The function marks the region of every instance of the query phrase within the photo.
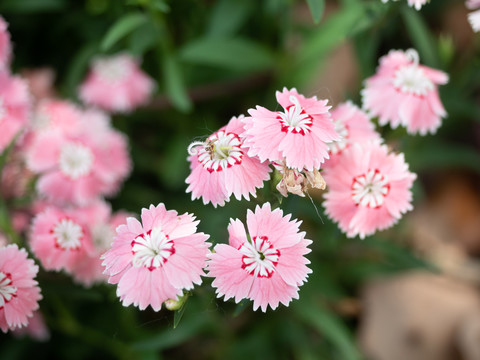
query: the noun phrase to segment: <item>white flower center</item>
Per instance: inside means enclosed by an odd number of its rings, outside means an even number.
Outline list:
[[[92,151],[88,148],[80,144],[74,143],[68,143],[63,145],[60,152],[60,159],[59,163],[60,169],[63,174],[75,180],[90,173],[92,166],[94,157]]]
[[[7,110],[5,106],[4,107],[4,102],[2,97],[0,97],[0,122],[4,119],[7,114]]]
[[[113,83],[122,81],[128,76],[130,69],[128,62],[124,57],[116,57],[112,58],[104,58],[96,60],[93,66],[95,73],[105,81]]]
[[[405,93],[412,93],[419,96],[423,96],[434,89],[434,85],[430,79],[425,75],[424,71],[415,64],[407,65],[400,68],[395,72],[393,83],[395,88]]]
[[[145,267],[151,271],[162,266],[166,262],[169,257],[175,253],[175,250],[173,241],[169,239],[168,235],[164,234],[160,227],[157,227],[145,233],[139,235],[131,242],[133,257],[132,265],[136,267]]]
[[[272,276],[276,269],[280,255],[280,251],[274,248],[266,236],[261,236],[259,237],[253,237],[252,243],[245,241],[239,250],[243,255],[242,260],[242,268],[246,270],[250,274],[257,277],[264,277],[269,278]]]
[[[281,130],[284,132],[304,135],[310,132],[310,128],[313,123],[313,118],[304,111],[296,97],[292,95],[289,100],[293,103],[287,107],[284,112],[278,112],[277,119],[280,120],[281,126]]]
[[[390,184],[388,183],[387,178],[380,173],[377,169],[373,170],[369,169],[367,173],[358,176],[353,179],[352,188],[352,197],[355,203],[358,205],[374,208],[379,208],[384,202],[385,198],[389,192],[390,188]]]
[[[12,285],[11,275],[7,273],[0,272],[0,309],[2,309],[5,304],[9,302],[12,298],[16,296],[17,288],[13,286]]]
[[[332,154],[336,154],[338,153],[347,147],[348,142],[348,138],[349,132],[345,124],[339,120],[335,120],[334,122],[335,130],[340,136],[340,140],[334,141],[327,144],[329,149]]]
[[[107,250],[111,245],[114,239],[115,235],[114,231],[110,225],[105,223],[101,223],[94,226],[92,230],[92,236],[95,247],[99,250]]]
[[[241,164],[243,156],[243,152],[241,149],[242,142],[237,134],[228,132],[228,133],[222,130],[210,136],[202,147],[198,151],[198,160],[209,172],[218,171],[231,167],[235,165]]]
[[[56,246],[64,250],[75,250],[81,247],[81,240],[83,237],[83,231],[82,227],[78,224],[69,219],[63,219],[55,225],[52,231],[56,241]]]

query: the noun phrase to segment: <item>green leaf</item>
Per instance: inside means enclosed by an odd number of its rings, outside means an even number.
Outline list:
[[[159,33],[155,27],[151,22],[147,22],[136,29],[132,32],[129,41],[129,46],[130,52],[134,55],[143,55],[147,51],[155,46],[159,41]]]
[[[246,21],[252,9],[252,2],[248,0],[244,0],[240,1],[236,0],[220,0],[212,10],[212,14],[206,31],[208,36],[215,37],[230,37],[235,34],[238,30]]]
[[[136,13],[129,13],[125,15],[119,19],[112,25],[103,38],[101,44],[101,51],[107,51],[121,39],[148,21],[144,14],[135,12]]]
[[[347,327],[337,315],[332,312],[327,310],[321,306],[316,306],[307,300],[296,303],[294,307],[295,312],[302,318],[304,322],[312,326],[331,343],[335,346],[338,351],[342,356],[339,358],[346,360],[358,360],[362,358]]]
[[[181,70],[178,63],[176,59],[173,55],[166,55],[163,59],[163,69],[162,73],[164,78],[164,82],[167,95],[172,102],[175,107],[184,112],[188,112],[192,107],[192,103],[188,96],[187,91],[182,74]]]
[[[187,44],[180,51],[180,58],[187,62],[198,64],[222,67],[234,70],[258,70],[267,68],[273,65],[274,61],[273,56],[269,51],[262,46],[249,40],[241,38],[227,38],[223,39],[215,38],[203,38]]]
[[[325,0],[307,0],[308,5],[310,9],[311,14],[315,24],[319,23],[322,17],[324,11],[325,5]]]
[[[182,318],[186,308],[186,302],[180,309],[174,312],[174,319],[173,328],[176,329],[179,323]]]
[[[427,65],[438,68],[439,66],[439,56],[435,45],[436,41],[434,37],[431,33],[427,25],[421,15],[413,9],[405,5],[402,9],[401,13],[407,30],[413,43],[421,58],[421,62]]]

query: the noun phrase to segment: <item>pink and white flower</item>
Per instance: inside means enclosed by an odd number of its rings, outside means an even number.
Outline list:
[[[351,237],[358,235],[363,239],[377,231],[390,227],[398,221],[404,213],[412,209],[412,197],[411,188],[416,175],[410,172],[402,154],[389,153],[386,146],[374,142],[362,144],[354,144],[345,150],[334,164],[325,168],[324,176],[329,188],[325,196],[324,206],[329,217],[338,223],[341,230]]]
[[[335,128],[335,129],[340,136],[340,140],[328,144],[330,152],[333,155],[338,154],[349,146],[354,143],[360,143],[372,141],[382,142],[380,135],[375,130],[374,124],[370,120],[367,114],[350,101],[340,104],[331,112]]]
[[[193,215],[187,213],[180,215],[175,211],[171,210],[167,211],[163,203],[156,206],[151,205],[149,209],[143,209],[141,215],[142,223],[133,217],[127,218],[126,224],[117,227],[117,234],[110,250],[103,255],[104,260],[105,272],[109,277],[109,283],[118,284],[117,293],[125,307],[133,304],[143,310],[150,305],[155,312],[160,310],[163,302],[169,299],[177,300],[183,294],[183,290],[192,290],[195,284],[201,284],[210,244],[205,241],[210,237],[203,233],[196,233],[198,222]]]
[[[476,10],[477,11],[470,12],[468,15],[468,19],[470,23],[472,28],[475,32],[479,32],[480,30],[480,0],[466,0],[466,5],[468,9]]]
[[[284,88],[282,92],[276,91],[277,102],[283,107],[285,111],[271,111],[261,106],[248,110],[250,117],[244,118],[245,128],[245,145],[249,147],[248,156],[258,156],[261,162],[268,161],[285,162],[287,167],[301,171],[305,168],[308,171],[318,170],[323,162],[329,157],[327,144],[340,139],[334,128],[327,104],[328,100],[319,100],[315,97],[306,98],[294,89],[289,90]]]
[[[38,272],[38,266],[34,264],[33,260],[27,258],[28,255],[25,249],[19,249],[17,245],[13,244],[0,248],[0,327],[5,334],[9,329],[12,330],[28,325],[28,318],[33,317],[33,312],[38,309],[38,301],[42,299],[38,283],[34,279]]]
[[[419,132],[422,136],[428,133],[434,133],[441,124],[441,119],[447,115],[439,97],[438,86],[448,82],[448,75],[443,72],[419,64],[418,54],[413,48],[406,51],[392,50],[385,56],[380,59],[380,64],[375,75],[365,80],[365,87],[362,91],[363,106],[371,116],[379,118],[380,126],[389,123],[393,129],[400,125],[405,126],[408,132],[412,134]]]
[[[8,71],[10,66],[10,62],[12,53],[10,35],[7,29],[8,25],[4,19],[4,18],[0,16],[0,71]]]
[[[257,206],[254,212],[247,210],[247,233],[241,221],[231,219],[228,229],[229,233],[229,244],[217,244],[212,253],[207,267],[209,276],[214,278],[212,286],[216,288],[217,297],[224,296],[224,299],[234,298],[236,303],[243,299],[253,300],[254,311],[260,307],[264,313],[269,305],[274,310],[281,303],[287,306],[292,299],[298,299],[299,286],[306,282],[308,275],[311,271],[306,265],[311,262],[303,256],[311,251],[307,246],[312,242],[304,238],[306,232],[299,232],[299,226],[301,222],[294,220],[290,221],[290,215],[284,216],[280,209],[271,210],[270,204],[266,203],[261,207]]]
[[[72,127],[68,131],[61,126],[50,127],[47,131],[38,132],[29,147],[27,154],[27,165],[33,171],[40,174],[37,184],[38,192],[54,202],[62,204],[71,203],[78,205],[86,205],[101,195],[111,195],[128,174],[131,168],[127,148],[127,142],[125,137],[111,127],[110,123],[104,124],[104,118],[96,113],[87,112],[79,114],[78,118],[72,118]]]
[[[50,332],[46,324],[42,314],[39,309],[33,312],[33,316],[29,319],[27,327],[17,328],[11,333],[16,337],[22,337],[27,335],[34,340],[42,342],[50,340]]]
[[[10,75],[4,71],[0,71],[0,153],[10,144],[16,135],[17,135],[25,129],[27,125],[30,113],[30,108],[31,104],[27,86],[24,80],[19,77]]]
[[[87,227],[81,220],[75,210],[63,210],[53,207],[49,207],[34,218],[30,238],[30,246],[33,252],[46,270],[54,270],[58,271],[63,270],[72,273],[77,265],[81,261],[94,251],[90,233]]]
[[[211,202],[214,207],[218,205],[223,206],[230,198],[232,194],[239,200],[243,197],[249,201],[251,195],[255,197],[256,188],[263,188],[263,181],[268,180],[270,169],[267,164],[263,164],[257,159],[247,155],[248,148],[244,146],[242,116],[232,118],[226,126],[209,136],[205,142],[194,142],[189,147],[189,157],[191,172],[185,182],[189,185],[186,191],[192,193],[192,200],[202,197],[204,205]]]
[[[92,64],[91,69],[86,79],[79,89],[79,95],[82,101],[86,104],[96,106],[105,110],[115,112],[128,112],[133,110],[140,105],[148,101],[154,89],[154,83],[152,79],[141,70],[136,59],[127,54],[119,54],[111,57],[101,57],[94,60]]]

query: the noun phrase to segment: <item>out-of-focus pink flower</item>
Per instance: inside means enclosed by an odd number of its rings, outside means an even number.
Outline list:
[[[248,156],[258,156],[261,162],[268,160],[279,162],[285,161],[287,167],[301,171],[305,168],[309,171],[318,170],[325,159],[329,158],[327,143],[339,140],[339,136],[335,131],[330,115],[326,100],[319,100],[315,97],[306,98],[294,89],[289,90],[284,87],[283,92],[276,91],[277,102],[283,107],[284,111],[271,111],[261,106],[248,110],[250,117],[244,118],[245,128],[245,145],[249,147]]]
[[[29,119],[31,103],[27,85],[24,80],[17,76],[10,76],[6,71],[0,71],[0,153],[10,144],[14,137],[26,128]]]
[[[28,318],[33,316],[33,311],[38,309],[38,301],[42,298],[38,284],[34,279],[38,272],[38,266],[34,264],[33,260],[27,258],[27,252],[23,249],[19,249],[17,245],[13,244],[0,248],[0,327],[3,332],[28,325]]]
[[[380,59],[380,64],[375,75],[365,80],[365,87],[362,91],[363,106],[373,117],[377,116],[381,125],[389,123],[393,129],[400,125],[405,126],[408,132],[413,134],[419,132],[422,136],[429,132],[434,133],[441,124],[441,119],[447,115],[439,97],[438,85],[448,83],[448,74],[419,64],[418,54],[413,48],[406,51],[392,50],[385,56]]]
[[[249,157],[247,153],[248,149],[244,146],[242,137],[243,129],[242,116],[232,118],[227,125],[208,137],[206,141],[192,143],[189,148],[191,173],[185,181],[189,185],[186,191],[192,193],[192,200],[202,197],[204,205],[210,202],[216,207],[218,205],[222,206],[228,201],[232,194],[239,200],[244,196],[248,201],[250,195],[255,197],[256,188],[263,188],[263,181],[268,180],[270,169],[267,164],[263,164],[256,158]]]
[[[23,157],[22,148],[15,147],[9,155],[0,175],[0,196],[5,199],[18,198],[25,196],[28,189],[28,185],[33,179],[34,175],[26,166]]]
[[[480,30],[480,0],[467,0],[466,3],[467,8],[474,10],[477,10],[468,14],[468,19],[472,27],[472,28],[475,32],[479,32]]]
[[[354,104],[350,101],[340,104],[331,112],[336,131],[341,136],[340,140],[328,144],[331,154],[337,154],[349,146],[354,143],[360,143],[372,141],[376,141],[381,142],[381,137],[375,130],[374,124],[370,120],[366,113],[361,110]]]
[[[27,327],[18,328],[12,331],[12,334],[16,337],[22,337],[27,335],[33,339],[41,342],[50,340],[50,333],[48,328],[45,323],[42,313],[38,310],[33,312],[33,316],[29,320]]]
[[[33,224],[30,236],[30,246],[34,254],[40,261],[43,267],[47,270],[65,270],[70,273],[73,272],[79,261],[81,261],[94,251],[90,233],[87,227],[81,220],[75,210],[60,210],[59,208],[49,207],[33,219]]]
[[[72,272],[73,278],[78,282],[88,287],[97,282],[106,282],[109,277],[103,273],[102,261],[100,257],[104,253],[110,248],[116,234],[115,229],[120,225],[126,222],[127,217],[132,215],[123,211],[112,215],[110,205],[104,201],[99,200],[86,207],[77,209],[76,213],[84,224],[89,228],[93,244],[93,252],[85,256],[81,261],[77,262]]]
[[[86,79],[79,89],[79,95],[82,101],[86,104],[96,106],[108,111],[115,112],[128,112],[133,110],[140,105],[145,103],[149,100],[154,88],[154,83],[152,79],[141,70],[136,59],[127,54],[119,54],[114,56],[97,58],[93,61],[91,69]]]
[[[4,19],[4,18],[0,16],[0,71],[9,71],[11,56],[12,55],[10,35],[7,29],[8,25]]]
[[[417,11],[421,9],[422,6],[426,4],[429,0],[408,0],[408,4],[410,7],[414,7]],[[382,0],[383,3],[387,3],[389,1],[387,0]],[[393,0],[396,1],[398,0]]]
[[[325,196],[324,206],[329,217],[338,223],[342,231],[346,233],[349,238],[359,235],[362,239],[378,230],[386,229],[396,223],[404,213],[412,209],[412,194],[410,190],[417,175],[410,172],[402,154],[389,153],[386,146],[374,142],[362,144],[354,144],[341,153],[336,162],[331,166],[326,166],[323,174],[329,188]]]
[[[71,118],[72,128],[67,130],[60,126],[56,126],[46,131],[39,131],[27,150],[27,165],[33,171],[41,174],[37,183],[37,189],[40,194],[57,203],[72,203],[78,205],[86,205],[101,195],[111,195],[131,170],[130,159],[128,155],[126,138],[120,133],[112,128],[109,122],[95,111],[86,111]]]
[[[216,289],[218,297],[224,296],[225,300],[233,297],[236,303],[245,298],[252,300],[254,311],[260,307],[264,313],[269,305],[274,310],[281,303],[287,306],[292,299],[298,299],[299,287],[307,280],[308,274],[312,272],[306,265],[311,262],[303,256],[311,251],[306,247],[312,242],[304,238],[306,233],[299,231],[300,222],[294,220],[290,221],[290,215],[284,216],[280,209],[271,210],[270,204],[266,203],[261,207],[257,206],[254,212],[247,210],[247,221],[248,235],[241,220],[231,220],[229,227],[229,245],[223,244],[216,245],[207,266],[209,276],[215,278],[212,284]]]
[[[209,236],[203,233],[196,233],[198,222],[193,215],[189,214],[178,215],[177,211],[167,211],[162,203],[157,206],[151,205],[149,209],[143,209],[141,214],[142,224],[134,218],[127,218],[126,224],[119,226],[111,249],[103,255],[104,260],[105,272],[109,277],[109,283],[118,284],[117,293],[125,307],[133,304],[143,310],[149,305],[156,311],[160,310],[163,302],[169,299],[177,300],[182,294],[184,289],[188,290],[193,288],[194,284],[200,284],[207,258],[209,243],[205,242]]]

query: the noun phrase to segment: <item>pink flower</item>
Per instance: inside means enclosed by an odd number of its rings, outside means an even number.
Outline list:
[[[408,171],[408,166],[404,160],[403,154],[389,154],[386,146],[374,142],[362,144],[353,144],[340,155],[336,163],[325,168],[324,176],[329,188],[325,196],[324,206],[329,217],[338,223],[342,231],[346,233],[349,238],[359,235],[362,239],[378,230],[386,229],[396,223],[404,213],[412,209],[412,195],[410,189],[417,175]]]
[[[127,54],[119,54],[115,56],[98,58],[94,60],[89,74],[79,90],[79,95],[82,101],[89,105],[97,106],[105,110],[115,112],[129,112],[148,101],[154,89],[154,81],[140,69],[136,60]]]
[[[143,209],[141,214],[142,224],[134,218],[127,218],[126,224],[119,226],[111,249],[103,255],[104,260],[105,272],[109,277],[109,283],[118,284],[117,293],[125,307],[133,304],[143,310],[149,305],[156,311],[160,310],[163,302],[169,299],[176,299],[183,294],[183,289],[189,290],[193,288],[194,284],[200,284],[207,258],[209,243],[205,242],[209,236],[203,233],[196,233],[198,221],[194,221],[195,217],[191,214],[178,215],[176,211],[167,211],[162,203],[157,206],[151,205],[149,209]]]
[[[307,192],[309,187],[323,190],[326,186],[326,183],[318,170],[308,171],[307,170],[299,171],[296,169],[291,169],[286,166],[285,162],[281,163],[271,162],[274,167],[282,177],[276,188],[284,197],[288,197],[288,193],[292,193],[299,196],[304,197]]]
[[[466,5],[468,9],[476,10],[477,11],[470,12],[468,15],[468,19],[470,23],[472,28],[475,32],[479,32],[480,30],[480,0],[466,0]]]
[[[27,252],[23,249],[19,249],[17,245],[13,244],[0,248],[0,327],[3,332],[28,325],[28,318],[32,316],[34,310],[38,309],[38,301],[42,299],[38,283],[34,279],[38,272],[38,266],[34,264],[33,260],[27,258]]]
[[[30,97],[28,92],[28,88],[24,80],[16,76],[11,76],[6,72],[0,70],[0,154],[9,145],[16,135],[25,129],[28,121],[30,109]]]
[[[91,254],[94,250],[89,230],[81,220],[75,210],[63,210],[53,207],[49,207],[34,218],[30,238],[30,246],[33,252],[46,270],[65,270],[71,274],[79,262],[86,258],[87,254]]]
[[[349,146],[354,143],[361,143],[371,141],[376,141],[381,142],[381,137],[375,130],[374,124],[370,120],[368,116],[354,104],[350,101],[339,104],[332,112],[332,116],[335,127],[335,129],[340,136],[340,140],[328,144],[331,154],[337,154]]]
[[[365,87],[362,91],[363,107],[368,110],[371,116],[378,116],[381,126],[389,122],[393,129],[400,125],[407,127],[407,131],[413,134],[419,132],[422,136],[429,132],[434,133],[441,124],[441,119],[447,115],[439,97],[438,84],[446,84],[448,80],[448,75],[441,71],[420,65],[418,55],[415,50],[411,49],[406,51],[393,50],[380,59],[380,64],[375,75],[365,80]]]
[[[4,19],[4,18],[0,16],[0,71],[4,71],[8,69],[10,65],[11,55],[12,52],[11,45],[10,35],[7,29],[8,25]]]
[[[231,220],[229,227],[229,245],[223,244],[216,244],[207,266],[209,276],[215,278],[212,284],[216,289],[218,297],[224,296],[225,300],[233,297],[236,303],[245,298],[253,300],[254,311],[260,307],[265,312],[269,304],[272,309],[276,309],[280,302],[287,306],[292,299],[298,299],[299,288],[306,280],[311,271],[306,265],[311,262],[303,256],[311,251],[306,247],[312,242],[304,238],[305,232],[299,232],[300,221],[290,221],[290,215],[284,216],[280,209],[271,210],[270,204],[266,203],[261,208],[257,206],[254,213],[248,209],[247,216],[248,235],[241,220]]]
[[[33,316],[29,320],[28,324],[26,327],[14,329],[12,333],[15,337],[22,337],[26,335],[30,336],[33,339],[39,341],[48,341],[50,338],[50,333],[48,328],[45,323],[42,313],[38,310],[33,312]]]
[[[126,138],[111,127],[109,122],[105,123],[105,119],[95,112],[88,111],[72,119],[72,128],[68,130],[59,125],[46,131],[38,132],[28,149],[27,156],[27,165],[33,171],[41,174],[37,184],[37,189],[40,194],[45,196],[50,200],[61,204],[70,203],[78,205],[86,205],[101,195],[111,195],[128,174],[130,170],[130,159],[128,155]]]
[[[302,171],[304,168],[309,171],[318,170],[325,159],[329,158],[327,143],[340,139],[335,131],[330,115],[326,100],[319,100],[315,97],[307,98],[299,94],[296,89],[288,90],[284,87],[283,92],[276,91],[276,97],[278,102],[285,110],[274,112],[259,106],[248,111],[251,116],[244,119],[245,127],[245,145],[249,147],[248,156],[257,156],[263,162],[267,160],[281,162],[285,160],[287,167]]]
[[[232,194],[240,201],[243,195],[248,201],[250,194],[255,197],[256,188],[263,188],[263,181],[268,180],[270,169],[267,164],[263,164],[257,159],[247,155],[248,150],[244,145],[242,137],[243,129],[242,116],[232,118],[226,126],[209,136],[205,142],[194,142],[189,146],[191,174],[187,177],[186,182],[189,186],[186,191],[192,193],[192,200],[202,197],[204,205],[211,202],[214,207],[218,205],[222,206],[228,201]]]

